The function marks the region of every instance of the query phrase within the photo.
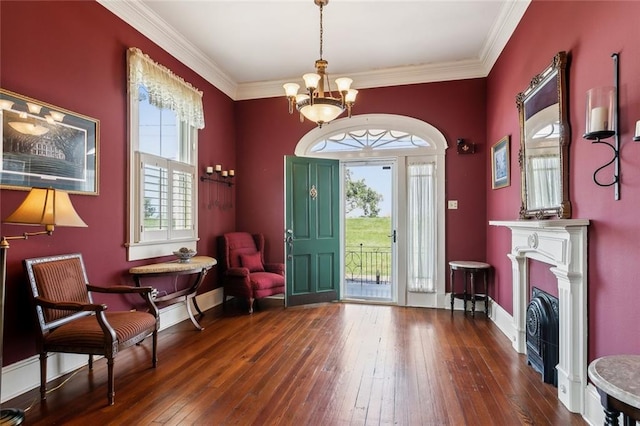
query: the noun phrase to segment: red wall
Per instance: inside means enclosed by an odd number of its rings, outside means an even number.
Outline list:
[[[204,92],[206,128],[199,132],[199,171],[203,171],[207,165],[222,164],[227,168],[235,168],[235,153],[234,102],[167,53],[97,3],[85,1],[0,1],[0,87],[100,120],[99,172],[100,186],[98,196],[72,195],[72,201],[89,228],[58,228],[51,237],[38,237],[12,242],[9,252],[5,321],[5,365],[35,354],[34,327],[28,300],[27,285],[21,263],[24,258],[75,252],[83,253],[90,281],[98,286],[113,283],[132,283],[126,270],[143,262],[127,262],[125,250],[127,210],[127,123],[126,48],[135,46]],[[235,228],[235,210],[206,209],[207,184],[199,183],[200,199],[198,253],[215,256],[215,236]],[[4,218],[15,209],[27,192],[2,190],[0,194],[0,217]],[[24,227],[2,225],[2,235],[19,235],[26,231]],[[203,287],[205,291],[215,286],[215,274],[209,274]],[[112,308],[126,307],[126,300],[110,302]]]
[[[410,116],[432,124],[444,134],[449,145],[446,158],[446,198],[459,200],[459,210],[447,210],[446,236],[447,242],[446,260],[456,259],[485,260],[486,207],[485,200],[487,188],[485,173],[490,143],[485,142],[485,79],[471,79],[458,81],[361,90],[353,114],[387,113]],[[268,242],[268,258],[281,261],[284,257],[283,237],[284,233],[284,156],[293,155],[296,145],[303,135],[315,127],[308,122],[300,124],[298,114],[289,115],[285,98],[238,101],[237,109],[238,211],[237,224],[239,229],[264,233]],[[457,155],[455,146],[457,138],[463,138],[476,144],[476,155]]]
[[[616,353],[640,353],[640,339],[636,326],[640,321],[640,310],[636,307],[640,289],[636,280],[635,258],[640,252],[640,229],[637,218],[640,207],[640,146],[632,141],[636,120],[640,119],[640,49],[637,17],[640,13],[640,2],[608,1],[573,2],[537,0],[532,2],[516,30],[487,79],[487,136],[489,140],[497,140],[506,133],[512,136],[511,170],[519,170],[516,152],[519,146],[519,130],[515,96],[527,87],[531,78],[547,66],[557,51],[565,50],[570,53],[569,80],[569,110],[572,133],[570,151],[570,192],[574,218],[590,219],[588,268],[589,359]],[[585,103],[587,89],[613,84],[613,62],[610,55],[620,51],[621,195],[621,200],[614,201],[612,187],[602,188],[592,182],[593,171],[611,159],[612,151],[604,146],[595,146],[582,138],[585,125]],[[496,267],[497,300],[502,307],[512,313],[511,264],[506,255],[510,250],[510,231],[505,228],[489,227],[487,234],[487,260]],[[512,220],[516,218],[520,204],[520,175],[512,172],[512,184],[509,188],[487,192],[487,216],[489,220]],[[606,182],[613,172],[609,170],[598,176]],[[531,279],[538,279],[543,272],[533,270]]]

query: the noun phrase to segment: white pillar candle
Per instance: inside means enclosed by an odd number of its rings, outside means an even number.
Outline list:
[[[590,126],[589,131],[594,132],[608,130],[608,107],[596,107],[591,110],[590,122]]]
[[[222,169],[221,170],[221,165],[217,164],[216,166],[215,164],[215,170],[216,172],[220,172]]]
[[[640,137],[640,120],[636,122],[636,126],[635,135],[633,136],[637,137]]]
[[[223,177],[227,177],[228,173],[226,170],[224,171],[222,171],[221,176]]]
[[[229,172],[229,176],[233,176],[235,175],[235,171],[234,169],[230,169]]]
[[[213,168],[212,166],[208,166],[206,169],[206,173],[208,174],[212,174],[213,172]]]

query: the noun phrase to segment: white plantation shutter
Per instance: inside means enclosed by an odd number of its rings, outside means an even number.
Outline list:
[[[142,219],[139,228],[139,241],[157,241],[171,239],[192,237],[195,235],[193,205],[195,178],[195,167],[191,165],[174,161],[144,153],[138,153],[140,173],[140,182],[139,193],[141,198],[139,204],[142,210],[140,214]]]

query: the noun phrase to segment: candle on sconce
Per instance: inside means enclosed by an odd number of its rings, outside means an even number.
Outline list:
[[[608,119],[608,108],[604,107],[596,107],[591,110],[590,125],[590,132],[595,132],[599,131],[608,130],[609,126]]]
[[[231,177],[235,176],[235,171],[234,169],[230,169],[228,175],[229,173],[230,178]]]
[[[221,172],[222,169],[220,164],[216,164],[215,167],[215,171],[217,172]]]
[[[208,174],[212,174],[214,169],[213,168],[212,166],[208,166],[207,168],[206,166],[206,173]]]
[[[636,123],[635,134],[634,136],[637,138],[640,138],[640,121],[639,119]]]
[[[228,176],[228,172],[225,170],[226,171],[222,171],[221,174],[222,177],[226,177]]]

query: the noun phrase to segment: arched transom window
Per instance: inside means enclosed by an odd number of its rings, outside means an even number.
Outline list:
[[[428,147],[429,145],[425,140],[413,134],[401,131],[393,130],[369,129],[361,129],[332,135],[318,142],[309,149],[310,153],[333,152],[342,152],[365,151],[399,149],[414,149],[422,147]]]

